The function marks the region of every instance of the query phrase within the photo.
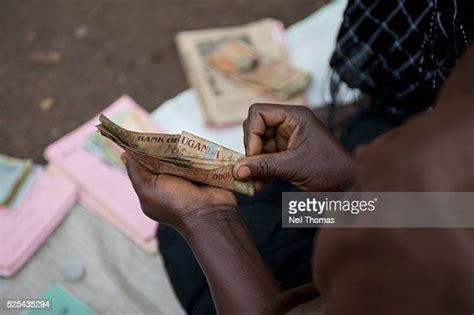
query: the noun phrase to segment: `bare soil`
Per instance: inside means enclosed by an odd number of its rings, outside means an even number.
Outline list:
[[[312,0],[204,0],[198,1],[168,0],[0,0],[0,153],[31,159],[43,164],[42,152],[47,145],[79,126],[123,94],[128,94],[148,110],[153,110],[162,102],[187,88],[185,80],[174,43],[174,37],[177,32],[184,30],[236,25],[267,17],[273,17],[281,20],[288,26],[309,15],[321,6],[322,0]]]

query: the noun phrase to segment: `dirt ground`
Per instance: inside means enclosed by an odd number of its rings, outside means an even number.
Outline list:
[[[23,158],[29,157],[43,164],[42,152],[47,145],[85,122],[122,94],[129,94],[148,110],[152,110],[165,100],[176,95],[187,87],[174,43],[174,36],[178,31],[239,24],[249,22],[265,17],[273,17],[281,20],[288,26],[309,15],[321,5],[321,0],[266,0],[262,1],[242,0],[204,0],[196,1],[174,0],[40,0],[0,0],[0,152]]]

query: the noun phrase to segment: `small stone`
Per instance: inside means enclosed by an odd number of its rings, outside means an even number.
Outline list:
[[[41,111],[47,112],[51,110],[54,106],[55,105],[55,101],[53,97],[48,97],[42,100],[41,101],[39,105]]]
[[[29,43],[35,40],[37,36],[37,33],[34,31],[31,31],[27,32],[27,33],[25,37],[26,41]]]
[[[85,268],[84,265],[78,262],[72,262],[65,264],[62,271],[65,278],[70,281],[77,281],[81,280],[84,276],[85,272]]]
[[[56,139],[60,136],[61,132],[60,128],[54,127],[50,130],[50,136],[52,139]]]
[[[47,64],[55,65],[60,63],[62,59],[62,53],[57,51],[34,51],[31,55],[31,60],[35,62]]]
[[[78,39],[81,39],[87,36],[89,32],[89,27],[86,25],[80,25],[76,30],[74,34],[74,37]]]
[[[136,62],[136,63],[138,66],[142,66],[146,65],[148,60],[147,59],[145,56],[142,56],[138,58]]]
[[[123,73],[122,73],[118,75],[117,78],[117,83],[121,85],[125,84],[127,80],[127,78],[125,74]]]

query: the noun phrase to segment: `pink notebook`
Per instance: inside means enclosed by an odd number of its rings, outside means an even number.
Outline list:
[[[0,276],[9,277],[16,273],[28,260],[50,235],[59,224],[72,206],[76,201],[77,194],[75,185],[71,182],[60,176],[53,174],[47,169],[37,169],[38,173],[20,202],[12,208],[0,208]]]
[[[157,223],[145,216],[141,210],[138,200],[123,165],[120,160],[121,149],[111,142],[98,134],[95,127],[99,122],[98,115],[74,131],[60,139],[46,148],[44,155],[56,171],[72,179],[79,187],[79,202],[103,219],[114,225],[148,253],[153,254],[157,252],[155,237]],[[157,128],[149,118],[149,114],[128,96],[122,96],[102,112],[118,123],[132,130],[156,132]]]

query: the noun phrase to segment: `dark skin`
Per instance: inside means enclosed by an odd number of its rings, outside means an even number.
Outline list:
[[[301,106],[289,106],[270,104],[255,104],[250,107],[248,119],[243,123],[244,133],[244,144],[248,158],[237,164],[234,170],[234,176],[242,181],[251,178],[256,181],[257,189],[261,186],[263,180],[276,178],[288,180],[293,184],[306,191],[336,191],[345,190],[354,183],[354,164],[349,152],[345,150],[339,142],[320,120],[315,117],[309,108]],[[315,161],[327,161],[323,164],[313,162]],[[298,166],[294,165],[297,160]]]
[[[318,236],[314,273],[315,282],[325,300],[328,314],[366,314],[368,309],[372,314],[471,314],[474,310],[474,229],[323,229]],[[474,68],[474,51],[472,46],[460,60],[440,93],[435,110],[419,115],[402,127],[385,134],[356,152],[357,174],[357,184],[362,191],[474,191],[474,102],[473,80]]]
[[[218,312],[224,314],[281,313],[316,296],[320,292],[326,304],[326,314],[366,314],[369,309],[370,313],[397,314],[471,314],[474,310],[474,275],[473,232],[469,229],[441,229],[419,230],[389,229],[323,229],[317,239],[314,263],[314,284],[284,292],[265,264],[240,216],[234,194],[222,189],[199,185],[174,176],[152,174],[129,156],[123,155],[129,174],[145,214],[155,220],[172,226],[181,233],[190,245],[206,276]],[[234,177],[241,179],[256,179],[257,190],[270,178],[285,179],[306,190],[328,191],[349,189],[354,186],[363,191],[472,191],[474,187],[474,147],[471,142],[474,137],[474,51],[471,46],[464,55],[443,88],[434,110],[420,115],[402,127],[380,137],[351,156],[313,114],[304,108],[275,105],[253,105],[244,127],[245,145],[248,157],[238,163],[234,169]]]

